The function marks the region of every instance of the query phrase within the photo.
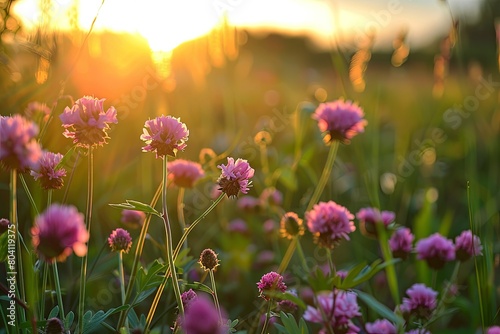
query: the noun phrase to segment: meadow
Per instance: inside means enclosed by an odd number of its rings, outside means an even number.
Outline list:
[[[500,106],[498,64],[469,58],[460,39],[443,52],[443,41],[410,54],[399,67],[391,64],[392,52],[366,49],[341,52],[316,50],[304,39],[272,35],[260,38],[225,26],[203,38],[186,43],[168,55],[150,53],[143,39],[109,33],[74,37],[66,35],[44,36],[58,45],[48,66],[37,53],[3,41],[5,55],[15,64],[0,81],[3,121],[17,114],[36,124],[40,131],[32,137],[42,148],[65,156],[52,168],[67,170],[60,189],[47,190],[25,169],[11,162],[5,143],[0,178],[0,217],[9,220],[1,237],[1,320],[0,333],[214,333],[495,333],[499,324],[499,209],[498,205]],[[84,95],[105,100],[102,112],[116,108],[116,122],[109,121],[108,140],[102,145],[65,137],[62,119]],[[86,252],[72,244],[56,250],[50,248],[61,239],[43,241],[40,216],[54,203],[74,206],[91,229],[87,245],[84,231],[79,236]],[[329,140],[318,126],[318,108],[334,101],[352,101],[363,110],[363,126],[354,134]],[[159,146],[144,148],[152,143],[141,137],[145,127],[153,135],[151,120],[161,120],[167,114],[188,128],[189,138],[175,137],[179,146],[158,156]],[[332,202],[342,206],[351,225],[335,238],[314,230],[316,204]],[[437,233],[451,243],[452,257],[436,251],[426,261],[417,243]],[[193,183],[183,183],[165,163],[185,159],[200,165]],[[388,240],[406,226],[414,237],[402,259]],[[461,232],[469,230],[479,238],[460,249],[473,256],[459,258]],[[146,212],[139,222],[124,222],[123,209]],[[208,248],[218,255],[214,265],[200,264],[200,254]],[[191,289],[198,295],[198,309],[179,295]],[[245,171],[234,171],[228,158],[244,159]],[[424,283],[422,300],[414,300],[410,288]],[[125,235],[110,247],[119,227],[128,231],[132,246]],[[328,219],[334,226],[343,215],[338,212]],[[7,278],[17,272],[13,292]],[[9,248],[12,227],[17,249]],[[15,254],[15,268],[10,266],[8,254]],[[381,210],[393,213],[385,223]],[[7,143],[7,124],[0,137]],[[359,214],[363,208],[374,208],[369,214]],[[15,313],[7,309],[15,299]],[[64,329],[58,329],[56,318],[62,321]],[[252,181],[248,188],[239,181]],[[80,269],[86,261],[84,277]]]

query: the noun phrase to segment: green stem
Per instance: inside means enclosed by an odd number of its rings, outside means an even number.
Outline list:
[[[43,267],[42,290],[40,306],[40,320],[44,320],[45,319],[44,315],[45,309],[45,300],[47,281],[48,275],[48,271],[49,271],[47,262],[44,262]]]
[[[19,174],[19,178],[20,178],[22,184],[28,198],[37,216],[38,214],[39,216],[39,211],[33,198],[26,182],[24,178],[23,174]]]
[[[179,189],[177,201],[177,209],[179,225],[180,225],[182,231],[184,231],[186,227],[185,219],[184,214],[184,199],[185,189],[184,187],[180,187]],[[183,244],[183,248],[186,249],[188,248],[188,244],[186,239]]]
[[[297,245],[296,245],[299,256],[299,257],[301,260],[303,268],[306,272],[307,275],[309,273],[309,269],[304,253],[303,249],[300,243],[299,236],[295,236],[295,237],[297,240]]]
[[[141,229],[140,235],[138,240],[134,257],[134,261],[132,267],[127,287],[126,289],[125,302],[129,301],[131,297],[135,280],[139,266],[139,264],[148,230],[152,215],[148,214],[146,219]],[[120,330],[125,323],[128,313],[133,305],[131,304],[128,308],[120,313],[118,324],[117,328]],[[150,204],[153,208],[155,206],[160,196],[162,188],[163,183],[161,183],[157,189]]]
[[[209,274],[210,276],[213,293],[214,298],[214,302],[219,315],[219,323],[222,324],[222,317],[218,297],[215,280],[213,270],[209,270]]]
[[[166,242],[167,258],[171,274],[174,292],[178,306],[179,314],[182,317],[184,314],[184,310],[182,302],[180,289],[173,256],[172,237],[171,228],[168,216],[167,203],[167,156],[164,156],[163,161],[163,180],[162,203],[163,211],[162,215],[165,225],[166,238]]]
[[[312,209],[313,205],[317,203],[327,183],[331,173],[336,157],[339,145],[339,141],[336,140],[331,143],[329,153],[322,174],[313,194],[307,207],[306,212]]]
[[[122,305],[125,304],[125,285],[124,287],[125,282],[124,278],[123,261],[123,253],[124,252],[120,251],[118,253],[118,261],[119,277],[120,283],[121,297]]]
[[[86,228],[90,238],[91,219],[92,211],[93,187],[93,151],[92,146],[88,146],[88,180],[87,184],[88,188],[85,220]],[[79,297],[78,320],[78,326],[79,330],[78,333],[83,334],[84,324],[83,320],[85,308],[86,280],[86,275],[88,260],[88,251],[84,256],[82,260],[81,272],[80,277],[80,292]]]
[[[297,238],[294,238],[290,243],[288,248],[282,260],[278,269],[278,273],[282,273],[286,270],[295,250],[297,242]]]
[[[63,304],[62,295],[59,278],[58,270],[57,266],[57,262],[54,262],[52,265],[53,270],[54,280],[56,291],[60,313],[60,319],[65,326],[65,313]]]
[[[261,334],[265,334],[266,331],[269,323],[269,317],[271,309],[272,300],[271,298],[268,302],[268,306],[267,307],[265,321],[262,329]]]
[[[187,228],[186,228],[179,241],[173,253],[174,261],[175,261],[177,257],[184,242],[189,234],[197,225],[202,220],[221,202],[225,195],[224,193],[221,193],[217,199]],[[159,286],[152,303],[146,319],[145,330],[143,332],[148,333],[155,312],[168,279],[171,270],[167,270],[160,285]]]
[[[400,301],[398,281],[394,264],[392,262],[393,259],[391,250],[390,250],[387,236],[387,232],[383,222],[376,222],[375,225],[377,231],[377,235],[380,247],[383,255],[384,261],[391,262],[386,268],[386,273],[390,292],[395,305],[399,305]]]

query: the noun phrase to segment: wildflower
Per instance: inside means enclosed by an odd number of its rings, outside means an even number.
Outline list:
[[[88,234],[85,227],[83,215],[73,206],[53,204],[47,210],[35,219],[35,225],[31,230],[33,237],[32,242],[40,258],[50,263],[55,261],[62,262],[74,251],[77,256],[84,256],[87,251],[86,243],[88,240]]]
[[[262,276],[261,280],[257,284],[259,291],[259,296],[267,300],[271,299],[265,294],[271,292],[280,292],[284,293],[287,289],[286,285],[283,281],[283,276],[273,271],[272,271]]]
[[[137,228],[141,226],[144,222],[146,217],[145,213],[141,211],[124,209],[121,214],[121,222],[129,227],[133,228]]]
[[[215,269],[218,265],[219,267],[219,261],[216,253],[211,249],[206,249],[201,252],[199,262],[202,268],[206,271],[216,270]]]
[[[258,209],[260,204],[260,200],[257,198],[253,196],[247,195],[248,196],[243,196],[238,199],[237,204],[238,208],[241,210],[250,211]]]
[[[112,251],[116,251],[118,252],[122,251],[127,254],[130,249],[132,244],[132,240],[130,235],[129,232],[121,228],[116,228],[118,229],[113,230],[109,237],[108,238],[108,242],[110,247]]]
[[[107,132],[110,123],[118,124],[116,108],[111,107],[105,112],[103,105],[105,99],[100,99],[89,96],[84,96],[75,102],[72,108],[66,107],[64,111],[59,117],[65,130],[63,134],[66,138],[71,138],[76,146],[87,147],[106,144],[108,138]]]
[[[427,238],[422,239],[418,241],[416,245],[417,257],[420,260],[425,260],[430,267],[434,269],[441,269],[447,261],[451,261],[455,259],[455,248],[452,241],[443,237],[439,233],[435,233]]]
[[[185,311],[189,308],[190,304],[196,299],[198,298],[198,295],[191,289],[189,289],[189,290],[182,293],[181,296],[182,303]]]
[[[264,251],[259,252],[254,262],[255,267],[260,268],[266,267],[274,263],[275,261],[275,254],[273,251],[267,250],[262,250]]]
[[[326,328],[331,327],[335,333],[358,333],[360,329],[352,323],[351,319],[358,316],[361,316],[357,302],[357,297],[355,293],[347,291],[339,291],[331,292],[321,294],[317,296],[317,308],[310,306],[308,306],[303,316],[305,320],[315,323],[324,324],[323,332],[326,332]]]
[[[414,236],[409,228],[400,228],[395,231],[389,240],[389,246],[391,250],[394,257],[397,258],[406,259],[412,250],[412,245],[414,238]]]
[[[227,334],[228,328],[224,322],[220,323],[219,320],[219,316],[218,312],[212,303],[206,298],[200,296],[200,297],[194,299],[189,303],[189,307],[185,311],[184,317],[179,320],[179,324],[184,333],[189,334]]]
[[[192,188],[197,181],[204,176],[204,172],[200,164],[182,159],[179,159],[168,163],[168,170],[170,171],[169,178],[176,186],[186,188]]]
[[[386,319],[379,319],[372,323],[366,323],[366,328],[367,334],[397,334],[396,326]]]
[[[430,334],[432,333],[422,328],[418,329],[414,329],[407,332],[404,334]]]
[[[15,169],[21,172],[25,172],[29,169],[36,169],[42,153],[40,146],[34,138],[38,133],[38,127],[21,116],[15,115],[11,117],[0,116],[0,163],[7,169]]]
[[[286,212],[282,217],[280,223],[280,232],[281,236],[288,239],[292,239],[296,236],[302,236],[305,229],[303,225],[303,220],[299,218],[297,214],[293,212]]]
[[[248,225],[247,224],[243,219],[237,218],[229,222],[227,228],[229,232],[243,234],[243,235],[248,233],[249,231]]]
[[[346,278],[349,272],[346,270],[340,270],[336,271],[336,276],[339,276],[342,280]]]
[[[2,235],[4,233],[9,229],[10,225],[10,221],[8,219],[2,218],[0,220],[0,235]]]
[[[472,234],[471,230],[467,230],[462,232],[459,236],[456,237],[455,242],[455,246],[456,256],[459,261],[465,261],[473,256],[477,256],[482,255],[482,247],[481,242],[478,236]]]
[[[44,151],[39,161],[39,165],[37,169],[30,172],[30,173],[34,178],[35,180],[39,180],[43,189],[58,189],[62,188],[63,184],[63,179],[66,175],[66,170],[63,168],[57,168],[63,157],[60,153],[55,153]]]
[[[315,237],[316,241],[320,246],[332,249],[340,242],[342,238],[349,240],[348,234],[356,229],[352,220],[354,217],[346,208],[332,201],[328,202],[321,202],[315,205],[311,211],[306,212],[305,216],[308,228]]]
[[[500,327],[498,326],[492,326],[487,329],[487,334],[500,334]]]
[[[47,121],[51,112],[51,110],[45,103],[41,103],[36,101],[29,103],[24,111],[26,117],[32,120],[39,121]]]
[[[188,140],[189,131],[184,123],[180,122],[180,118],[176,118],[162,115],[152,120],[147,120],[145,123],[145,128],[143,129],[143,133],[140,137],[147,145],[142,148],[143,152],[154,151],[156,152],[156,159],[167,155],[175,157],[178,151],[183,151],[188,144],[184,143]]]
[[[438,293],[432,289],[420,283],[416,283],[405,292],[410,298],[403,298],[403,303],[400,305],[400,309],[403,314],[408,316],[413,314],[420,318],[429,318],[433,311],[436,307],[437,303],[436,298]]]
[[[272,205],[281,205],[283,200],[283,196],[281,192],[275,188],[273,187],[268,187],[263,190],[259,198],[262,203],[264,203]]]
[[[47,320],[47,321],[45,329],[45,334],[64,334],[64,326],[61,320],[57,318],[54,317]]]
[[[380,212],[378,208],[371,208],[369,207],[367,208],[360,209],[356,215],[357,218],[360,222],[360,229],[363,234],[367,236],[374,237],[378,236],[376,225],[382,223],[385,229],[394,221],[395,217],[394,212],[388,211],[384,211]]]
[[[348,144],[353,137],[364,131],[367,121],[363,119],[364,114],[362,109],[358,106],[349,101],[338,100],[331,102],[321,103],[313,115],[313,118],[317,120],[320,131],[325,133],[324,138],[324,142],[328,144],[336,140]]]
[[[264,222],[263,227],[263,231],[267,234],[273,234],[274,232],[277,228],[277,222],[276,222],[272,219],[268,219]]]
[[[225,193],[229,197],[236,197],[240,191],[246,195],[249,190],[250,185],[251,187],[251,182],[249,179],[253,177],[254,173],[254,169],[250,167],[247,161],[243,159],[237,159],[236,163],[232,157],[228,157],[228,162],[226,166],[222,164],[218,166],[222,171],[221,175],[217,181],[220,190]]]

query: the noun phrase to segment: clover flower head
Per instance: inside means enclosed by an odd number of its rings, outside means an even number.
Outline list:
[[[452,241],[444,237],[438,233],[436,233],[426,238],[422,239],[417,242],[416,247],[417,255],[417,259],[422,260],[426,260],[427,264],[432,268],[437,270],[442,268],[446,262],[453,261],[455,258],[455,247]]]
[[[376,238],[378,236],[376,224],[383,224],[385,229],[394,221],[395,217],[394,212],[388,211],[384,211],[380,212],[380,209],[368,207],[360,209],[356,215],[357,218],[360,222],[360,229],[363,234],[367,236]]]
[[[63,134],[66,138],[73,139],[73,143],[78,146],[85,147],[102,146],[107,143],[108,136],[107,132],[110,128],[109,123],[118,124],[116,108],[111,107],[104,111],[103,103],[105,99],[100,99],[89,96],[84,96],[76,101],[72,108],[66,107],[64,111],[59,117],[65,130]]]
[[[121,213],[121,222],[131,228],[137,228],[141,226],[144,222],[146,217],[145,213],[141,211],[135,210],[124,209]]]
[[[438,294],[437,292],[421,283],[417,283],[410,287],[406,292],[409,298],[403,298],[403,302],[400,306],[400,309],[404,315],[414,315],[420,318],[428,318],[436,307],[437,305],[437,300],[436,298]]]
[[[489,334],[500,334],[500,326],[493,326],[488,328],[486,333]]]
[[[255,172],[253,168],[251,168],[247,160],[242,159],[238,159],[235,161],[233,157],[228,157],[228,161],[227,165],[222,164],[217,167],[223,171],[217,181],[220,190],[224,193],[229,197],[236,197],[240,191],[244,194],[247,194],[251,185],[250,177],[251,179]]]
[[[366,328],[367,334],[397,334],[397,330],[393,323],[392,323],[386,319],[378,319],[372,323],[366,323]]]
[[[225,322],[219,323],[219,315],[214,305],[206,298],[199,296],[199,297],[192,299],[185,311],[184,317],[179,318],[178,322],[184,333],[189,334],[227,334],[228,330]]]
[[[354,104],[350,101],[337,100],[335,101],[320,104],[313,115],[313,118],[318,121],[318,126],[321,132],[325,133],[324,140],[327,144],[337,140],[343,143],[348,144],[352,138],[358,134],[363,132],[367,122],[364,118],[364,114],[362,109],[358,105]]]
[[[181,298],[183,306],[186,312],[190,305],[198,296],[194,290],[190,289],[181,294]]]
[[[118,229],[113,230],[109,237],[108,238],[108,243],[112,251],[114,251],[128,253],[131,247],[132,243],[132,239],[128,231],[125,230],[121,228],[116,228]]]
[[[280,292],[284,293],[287,289],[286,285],[283,281],[283,276],[273,271],[272,271],[262,276],[261,280],[257,284],[259,291],[259,296],[267,300],[271,298],[265,295],[268,292]]]
[[[9,220],[4,218],[1,218],[0,221],[0,235],[1,235],[7,231],[11,225]]]
[[[205,174],[200,164],[195,162],[189,161],[187,160],[179,159],[168,163],[168,169],[170,173],[169,178],[176,186],[186,188],[193,188],[195,182],[202,178]]]
[[[156,152],[156,158],[162,158],[168,155],[175,157],[178,151],[183,151],[187,146],[186,141],[188,140],[189,132],[185,124],[180,121],[180,118],[176,118],[171,116],[166,116],[162,115],[154,119],[146,121],[144,126],[143,133],[140,138],[146,143],[146,146],[142,147],[143,152]]]
[[[465,261],[474,256],[482,255],[482,247],[481,242],[478,236],[472,234],[472,230],[467,230],[462,232],[459,236],[456,237],[455,242],[455,247],[456,255],[457,259],[461,261]]]
[[[57,318],[54,317],[47,320],[45,330],[45,334],[64,334],[64,326],[61,320]]]
[[[412,246],[414,238],[414,236],[409,228],[399,228],[394,232],[389,240],[389,246],[394,257],[397,258],[406,259],[412,250]]]
[[[63,157],[60,153],[56,153],[44,151],[39,161],[39,164],[36,170],[32,170],[30,173],[34,178],[35,180],[39,180],[42,188],[47,190],[52,189],[61,189],[63,185],[63,179],[66,175],[66,170],[63,168],[57,168]]]
[[[38,168],[39,160],[42,155],[42,151],[35,137],[38,133],[38,126],[19,115],[15,115],[10,117],[6,116],[0,116],[0,164],[9,170],[14,169],[21,172],[25,172],[30,169],[34,169]]]
[[[317,243],[323,247],[332,249],[343,239],[349,240],[348,234],[356,230],[352,220],[354,217],[346,208],[332,201],[328,202],[321,202],[315,205],[312,210],[306,212],[305,217],[307,223],[307,227],[314,236]]]
[[[78,256],[84,256],[87,251],[86,243],[88,240],[88,233],[85,226],[83,215],[73,206],[56,204],[52,204],[48,209],[35,219],[35,225],[31,230],[33,238],[32,241],[36,251],[40,257],[47,262],[51,263],[55,261],[62,262],[73,252]]]

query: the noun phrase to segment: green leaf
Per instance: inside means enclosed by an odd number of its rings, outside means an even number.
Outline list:
[[[5,262],[7,258],[8,240],[7,241],[8,235],[8,231],[0,236],[0,262]]]
[[[377,313],[384,318],[385,318],[396,324],[397,327],[401,328],[405,321],[397,315],[385,305],[381,303],[372,296],[359,290],[353,290],[362,301],[371,309]]]
[[[161,218],[161,214],[159,212],[149,205],[138,201],[132,200],[126,200],[126,203],[114,204],[108,204],[112,207],[120,209],[124,209],[140,211],[144,212],[148,214],[153,214]]]
[[[324,274],[322,270],[318,268],[315,272],[310,275],[308,279],[309,284],[313,291],[317,292],[325,290],[331,290],[332,286],[333,280],[329,280]]]
[[[149,266],[148,270],[142,267],[138,271],[136,279],[137,293],[136,297],[133,303],[135,305],[143,300],[153,293],[163,280],[164,276],[159,273],[164,273],[168,265],[160,263],[157,259]]]
[[[106,312],[101,310],[92,315],[92,311],[88,311],[84,316],[84,325],[83,334],[87,334],[90,333],[99,327],[107,318],[113,314],[120,312],[127,309],[130,305],[122,305],[122,306],[115,308],[110,309]]]
[[[282,300],[288,300],[294,303],[303,309],[306,309],[306,304],[297,296],[289,292],[281,293],[283,292],[277,291],[271,291],[267,292],[267,291],[262,294],[271,298],[274,298]]]
[[[49,313],[48,317],[46,318],[49,319],[50,319],[58,316],[59,312],[59,307],[57,304]]]
[[[65,166],[71,167],[68,162],[69,160],[74,154],[76,150],[77,146],[75,146],[77,145],[73,146],[66,152],[61,160],[57,165],[55,168],[55,170],[56,170]]]
[[[210,294],[214,294],[214,291],[209,287],[199,282],[195,282],[193,283],[189,283],[185,284],[186,289],[191,289],[205,292]]]
[[[287,334],[309,334],[308,328],[307,327],[302,318],[299,324],[300,325],[298,325],[293,315],[289,313],[285,314],[284,312],[280,312],[280,318],[283,324],[283,325],[278,324],[274,324],[274,325],[278,330],[280,333]]]
[[[74,320],[74,314],[71,310],[67,315],[65,319],[65,328],[70,329],[72,325]]]

